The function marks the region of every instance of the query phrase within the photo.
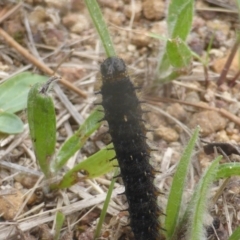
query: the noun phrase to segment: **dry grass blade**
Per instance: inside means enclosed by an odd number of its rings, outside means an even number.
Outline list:
[[[24,48],[19,44],[9,35],[1,28],[0,29],[0,34],[9,45],[15,49],[30,62],[35,66],[37,67],[42,71],[51,76],[52,75],[54,74],[54,71],[47,66],[32,55]],[[77,88],[65,79],[61,79],[60,82],[65,86],[78,94],[82,97],[86,98],[86,93]]]
[[[65,215],[69,215],[73,213],[79,212],[80,210],[88,208],[101,203],[105,200],[106,196],[106,193],[105,193],[94,196],[74,203],[68,206],[62,207],[57,209],[57,208],[54,209],[49,211],[43,212],[39,214],[26,218],[17,221],[16,224],[18,225],[18,229],[22,231],[26,231],[31,229],[44,223],[46,223],[54,220],[56,211],[60,211]],[[0,239],[5,239],[6,236],[11,237],[17,234],[17,229],[12,227],[13,226],[9,226],[2,229],[0,229]],[[112,195],[112,197],[116,197],[117,193],[115,190]],[[5,224],[8,225],[8,223]]]
[[[158,97],[158,98],[145,97],[146,100],[153,105],[158,105],[158,102],[173,102],[195,107],[218,112],[224,116],[225,117],[237,124],[240,125],[240,118],[226,110],[222,108],[219,108],[202,105],[203,104],[191,103],[175,99],[166,98],[162,98]]]

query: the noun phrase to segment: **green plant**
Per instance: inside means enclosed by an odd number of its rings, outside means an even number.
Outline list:
[[[56,215],[56,220],[55,229],[55,233],[54,240],[56,240],[60,239],[60,233],[65,219],[65,215],[61,212],[57,212]]]
[[[185,210],[181,213],[182,203],[182,198],[189,167],[191,163],[191,156],[198,137],[199,130],[197,127],[182,156],[175,174],[169,196],[167,205],[165,222],[164,226],[166,230],[165,235],[167,239],[171,240],[178,239],[178,235],[182,230],[186,231],[186,223],[189,224],[187,233],[188,239],[202,239],[204,232],[204,215],[207,211],[208,207],[207,203],[209,187],[212,183],[220,178],[230,177],[234,175],[240,175],[240,164],[227,164],[219,165],[219,161],[221,157],[216,158],[200,179],[197,187],[192,197]],[[55,137],[51,138],[55,125],[50,124],[45,126],[48,130],[49,126],[53,129],[49,131],[44,131],[44,135],[39,138],[34,134],[40,131],[42,124],[36,124],[38,118],[30,114],[29,123],[33,142],[35,150],[40,148],[37,159],[42,170],[47,177],[57,174],[66,163],[71,156],[84,145],[89,136],[100,126],[98,120],[102,118],[102,113],[97,110],[91,113],[84,123],[62,146],[54,158]],[[185,42],[190,30],[191,26],[193,11],[193,1],[173,1],[169,8],[168,25],[170,38],[166,42],[166,47],[158,68],[158,73],[164,74],[158,78],[160,83],[170,81],[181,73],[178,71],[188,66],[192,55]],[[114,150],[107,150],[113,146],[108,146],[78,164],[64,175],[60,183],[51,186],[52,189],[60,189],[69,187],[84,178],[93,178],[104,174],[112,170],[116,162],[110,161],[115,155]],[[112,56],[116,55],[113,45],[99,7],[95,0],[85,0],[86,5],[93,20],[95,26],[103,43],[107,56]],[[39,85],[35,85],[29,95],[29,101],[35,100],[47,107],[51,108],[51,114],[40,114],[41,120],[47,122],[51,119],[53,124],[55,115],[52,103],[46,105],[44,101],[51,102],[51,97],[47,92],[43,94],[39,89]],[[99,237],[103,220],[105,216],[113,188],[114,178],[108,192],[97,230],[94,237]],[[44,141],[44,139],[51,139],[51,149],[47,154],[41,150],[44,146],[34,139]],[[239,233],[238,228],[229,239],[235,240]],[[33,111],[34,104],[28,107],[29,112]],[[77,172],[81,172],[83,176],[80,179]],[[46,135],[51,133],[51,136]]]
[[[71,156],[73,156],[85,143],[89,137],[100,126],[99,119],[103,118],[103,113],[97,109],[90,114],[90,115],[74,134],[68,139],[64,143],[58,152],[55,157],[56,133],[56,119],[54,106],[52,98],[49,93],[49,87],[54,78],[50,78],[46,84],[35,84],[31,89],[28,96],[28,120],[30,132],[35,154],[40,167],[47,178],[56,175],[65,165]],[[116,161],[108,161],[114,157],[114,151],[111,151],[106,147],[92,156],[76,165],[73,169],[69,170],[63,177],[60,183],[51,186],[51,188],[58,189],[69,187],[71,186],[80,180],[77,176],[79,172],[83,173],[85,178],[93,178],[104,174],[110,171],[116,163]]]
[[[176,228],[176,226],[178,222],[180,212],[179,212],[181,207],[182,197],[187,176],[189,167],[191,162],[191,155],[198,137],[199,129],[198,127],[193,134],[179,162],[178,167],[174,175],[174,176],[171,188],[169,195],[168,200],[166,211],[166,217],[165,222],[166,234],[169,240],[171,238]]]
[[[159,80],[156,81],[159,83],[165,83],[170,81],[174,79],[180,75],[183,71],[185,72],[189,66],[192,56],[191,51],[186,44],[186,39],[191,29],[193,16],[194,4],[194,0],[171,0],[169,6],[168,10],[167,19],[168,39],[161,57],[157,71],[157,75]]]
[[[27,104],[27,96],[30,89],[33,84],[38,83],[44,83],[47,79],[46,77],[28,72],[24,72],[14,76],[10,78],[0,85],[0,133],[11,134],[15,134],[19,133],[23,131],[23,124],[20,118],[16,115],[14,113],[18,112],[26,108]]]

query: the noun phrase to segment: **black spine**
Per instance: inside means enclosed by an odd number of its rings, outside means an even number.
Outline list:
[[[157,203],[158,191],[153,183],[155,171],[149,162],[149,153],[150,151],[145,139],[146,131],[142,120],[142,110],[133,85],[127,73],[126,65],[122,59],[115,57],[109,57],[101,65],[101,71],[103,84],[101,88],[102,98],[102,104],[105,111],[105,117],[109,126],[109,130],[112,140],[121,172],[121,176],[125,186],[125,192],[129,206],[130,224],[136,240],[157,240],[161,239],[159,234],[160,226],[158,219],[161,212]]]

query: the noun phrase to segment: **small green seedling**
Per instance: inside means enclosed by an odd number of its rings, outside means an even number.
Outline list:
[[[28,95],[28,103],[27,107],[28,111],[28,119],[30,134],[32,141],[36,157],[41,169],[46,177],[51,177],[50,164],[54,155],[56,142],[56,121],[54,104],[52,98],[49,94],[50,87],[51,83],[59,78],[52,77],[43,85],[38,83],[33,86],[30,91]]]

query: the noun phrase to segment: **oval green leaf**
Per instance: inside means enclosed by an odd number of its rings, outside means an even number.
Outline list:
[[[228,178],[234,176],[240,176],[240,163],[234,162],[233,163],[229,163],[221,164],[218,168],[218,170],[216,176],[216,180],[222,178]]]
[[[116,160],[111,161],[115,156],[115,151],[113,150],[109,150],[113,147],[112,143],[105,148],[99,151],[85,160],[76,165],[75,167],[66,173],[60,183],[55,186],[50,187],[56,189],[61,189],[69,187],[75,184],[82,179],[89,178],[94,178],[105,174],[112,170],[114,167],[118,165]],[[78,172],[81,172],[84,176],[82,177],[78,177]]]
[[[166,231],[167,239],[171,239],[172,236],[176,228],[180,212],[182,201],[182,196],[183,196],[186,179],[188,175],[188,170],[191,162],[191,158],[194,147],[198,137],[199,131],[199,127],[197,127],[192,136],[192,137],[189,142],[182,155],[181,160],[180,160],[175,174],[173,180],[172,185],[168,199],[168,201],[166,211],[165,227]]]
[[[38,83],[32,87],[29,93],[28,98],[28,104],[27,108],[30,133],[36,157],[41,169],[46,177],[50,176],[50,164],[52,160],[53,155],[55,151],[56,137],[56,123],[55,110],[52,98],[47,93],[43,93],[39,92],[42,86]]]
[[[0,114],[0,132],[8,134],[14,134],[21,133],[23,130],[23,123],[19,117],[14,114],[10,113],[2,112]]]
[[[188,66],[189,66],[190,63],[192,58],[192,53],[191,51],[185,43],[179,38],[175,38],[167,41],[167,54],[171,65],[175,68],[184,68]]]
[[[4,111],[5,112],[14,113],[22,110],[26,108],[27,104],[27,99],[28,93],[30,89],[34,84],[38,83],[42,83],[46,82],[47,78],[47,77],[36,74],[34,74],[30,72],[25,72],[21,73],[16,75],[17,76],[12,77],[0,85],[0,110]]]
[[[185,41],[191,29],[192,25],[193,16],[194,10],[194,5],[195,1],[193,0],[171,0],[169,6],[167,17],[167,24],[168,28],[169,36],[173,38],[178,37]]]

